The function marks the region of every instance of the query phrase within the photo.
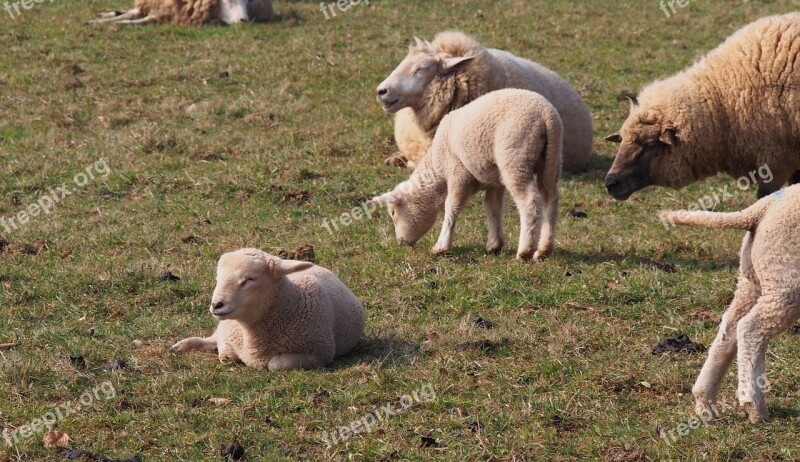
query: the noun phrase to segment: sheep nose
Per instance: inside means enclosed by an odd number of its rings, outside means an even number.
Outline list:
[[[605,180],[605,185],[608,191],[612,191],[614,190],[620,185],[621,181],[618,176],[617,176],[613,174],[608,174]]]
[[[377,90],[378,96],[383,96],[387,94],[388,93],[388,89],[384,87],[379,87]]]
[[[220,301],[212,304],[212,308],[215,310],[218,310],[224,307],[224,302]]]

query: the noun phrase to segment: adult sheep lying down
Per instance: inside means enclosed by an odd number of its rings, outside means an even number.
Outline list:
[[[238,362],[262,370],[312,369],[328,365],[334,358],[348,353],[360,342],[365,326],[365,314],[361,302],[331,271],[307,262],[281,259],[256,249],[242,249],[220,257],[217,273],[217,282],[209,311],[220,322],[215,333],[209,338],[194,337],[181,340],[169,350],[180,354],[196,350],[217,352],[221,362]]]
[[[416,43],[410,46],[408,55],[377,89],[378,99],[388,113],[395,113],[395,137],[400,153],[386,161],[390,163],[415,166],[427,152],[441,120],[449,112],[464,106],[486,93],[505,88],[523,89],[541,94],[557,109],[564,125],[563,168],[570,172],[579,171],[586,166],[592,150],[593,136],[592,119],[586,106],[577,92],[560,76],[544,66],[500,50],[485,48],[474,39],[460,32],[451,31],[438,33],[432,43],[416,39]]]
[[[782,188],[800,168],[800,13],[762,18],[741,29],[689,69],[645,87],[631,106],[630,113],[621,130],[605,139],[622,144],[605,182],[609,194],[619,200],[625,200],[636,191],[651,185],[679,188],[721,172],[737,178],[766,165],[775,176],[768,184],[763,178],[759,182],[759,198]]]
[[[135,5],[133,9],[123,12],[112,11],[100,14],[100,18],[89,23],[109,23],[125,25],[137,25],[151,23],[169,23],[181,25],[232,24],[250,21],[263,22],[271,20],[274,14],[272,0],[135,0]]]

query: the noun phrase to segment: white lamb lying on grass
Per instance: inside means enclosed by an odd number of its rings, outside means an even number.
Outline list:
[[[179,342],[169,349],[177,354],[196,350],[217,352],[221,362],[238,362],[262,370],[314,369],[330,364],[334,358],[348,353],[359,343],[365,328],[365,314],[361,302],[332,272],[308,262],[281,259],[256,249],[243,249],[223,255],[219,260],[216,286],[209,311],[220,321],[214,334],[209,338],[192,337]]]
[[[430,149],[409,179],[399,185],[392,191],[373,199],[377,203],[386,204],[395,226],[397,240],[402,245],[413,245],[432,227],[439,211],[444,205],[445,213],[442,230],[433,252],[441,254],[450,250],[456,219],[470,197],[480,190],[486,190],[484,201],[489,230],[486,251],[497,254],[505,244],[502,222],[504,192],[508,188],[520,214],[521,228],[517,259],[541,259],[553,251],[559,200],[558,182],[561,173],[563,123],[555,107],[539,94],[524,90],[506,89],[489,93],[469,104],[446,115],[439,126]]]
[[[767,421],[768,413],[763,393],[765,386],[765,354],[769,340],[790,327],[800,318],[800,237],[797,230],[800,226],[800,186],[794,186],[765,197],[744,211],[732,213],[692,212],[662,212],[663,218],[676,224],[747,230],[740,255],[740,275],[734,300],[722,318],[718,334],[709,351],[708,357],[693,388],[696,404],[696,413],[709,415],[709,408],[714,409],[720,385],[733,359],[737,355],[738,375],[737,398],[752,422]]]
[[[274,14],[272,0],[135,0],[134,8],[125,12],[119,12],[113,11],[100,14],[100,18],[90,21],[90,23],[109,23],[127,25],[137,25],[155,22],[183,25],[199,25],[219,23],[232,24],[250,21],[263,22],[271,20]]]

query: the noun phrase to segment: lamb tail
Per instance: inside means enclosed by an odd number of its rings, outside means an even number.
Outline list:
[[[659,213],[660,220],[666,227],[678,225],[699,226],[712,228],[735,229],[750,231],[754,231],[762,219],[773,200],[770,195],[750,207],[744,210],[738,212],[726,213],[703,211],[663,211]]]

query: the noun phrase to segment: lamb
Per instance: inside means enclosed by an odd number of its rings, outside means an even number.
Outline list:
[[[636,191],[651,185],[679,188],[721,172],[737,178],[766,165],[776,176],[772,182],[759,181],[758,197],[763,197],[800,178],[792,175],[800,169],[800,111],[800,13],[764,18],[744,27],[690,68],[671,77],[646,86],[632,102],[629,116],[618,133],[610,135],[605,140],[622,144],[605,181],[606,189],[614,199],[625,200]]]
[[[465,105],[486,93],[503,88],[525,89],[541,94],[556,107],[564,124],[563,165],[568,172],[577,172],[585,167],[592,152],[593,138],[592,120],[589,111],[577,92],[558,74],[541,65],[500,50],[485,48],[474,39],[460,32],[450,31],[438,33],[432,43],[417,38],[415,44],[410,46],[408,55],[377,89],[378,99],[386,112],[395,113],[395,137],[400,153],[386,160],[389,164],[416,166],[429,149],[436,130],[445,114]]]
[[[127,12],[106,12],[100,14],[100,18],[90,21],[90,23],[108,23],[130,25],[136,25],[156,22],[180,25],[199,25],[216,23],[233,24],[249,21],[264,22],[271,20],[274,14],[272,0],[135,0],[135,7]]]
[[[365,314],[361,302],[332,272],[308,262],[284,260],[256,249],[243,249],[223,255],[219,260],[216,286],[209,311],[220,322],[214,334],[207,338],[194,337],[183,340],[171,347],[170,352],[183,353],[195,350],[216,351],[221,362],[241,362],[247,366],[266,371],[318,368],[330,364],[334,359],[351,351],[360,342],[365,326]]]
[[[736,354],[738,369],[738,399],[752,422],[767,421],[768,413],[762,391],[769,386],[764,373],[765,352],[770,339],[791,327],[800,316],[800,243],[796,231],[800,225],[800,185],[795,185],[767,196],[746,210],[734,213],[690,212],[662,212],[662,218],[678,224],[747,230],[740,255],[740,275],[734,300],[723,316],[717,336],[709,351],[709,355],[693,388],[697,412],[702,416],[714,410],[719,388],[727,370]]]
[[[396,186],[394,190],[373,199],[377,204],[386,204],[394,223],[397,241],[402,245],[413,245],[432,227],[439,211],[444,204],[445,213],[442,231],[432,252],[441,253],[449,251],[457,217],[471,196],[480,190],[485,190],[484,206],[488,221],[488,236],[486,251],[498,254],[504,245],[502,219],[504,194],[507,187],[520,213],[521,227],[517,258],[539,260],[552,253],[559,201],[558,183],[561,171],[562,140],[563,126],[557,109],[541,95],[525,90],[507,89],[492,92],[445,116],[438,128],[430,150],[408,180]]]

